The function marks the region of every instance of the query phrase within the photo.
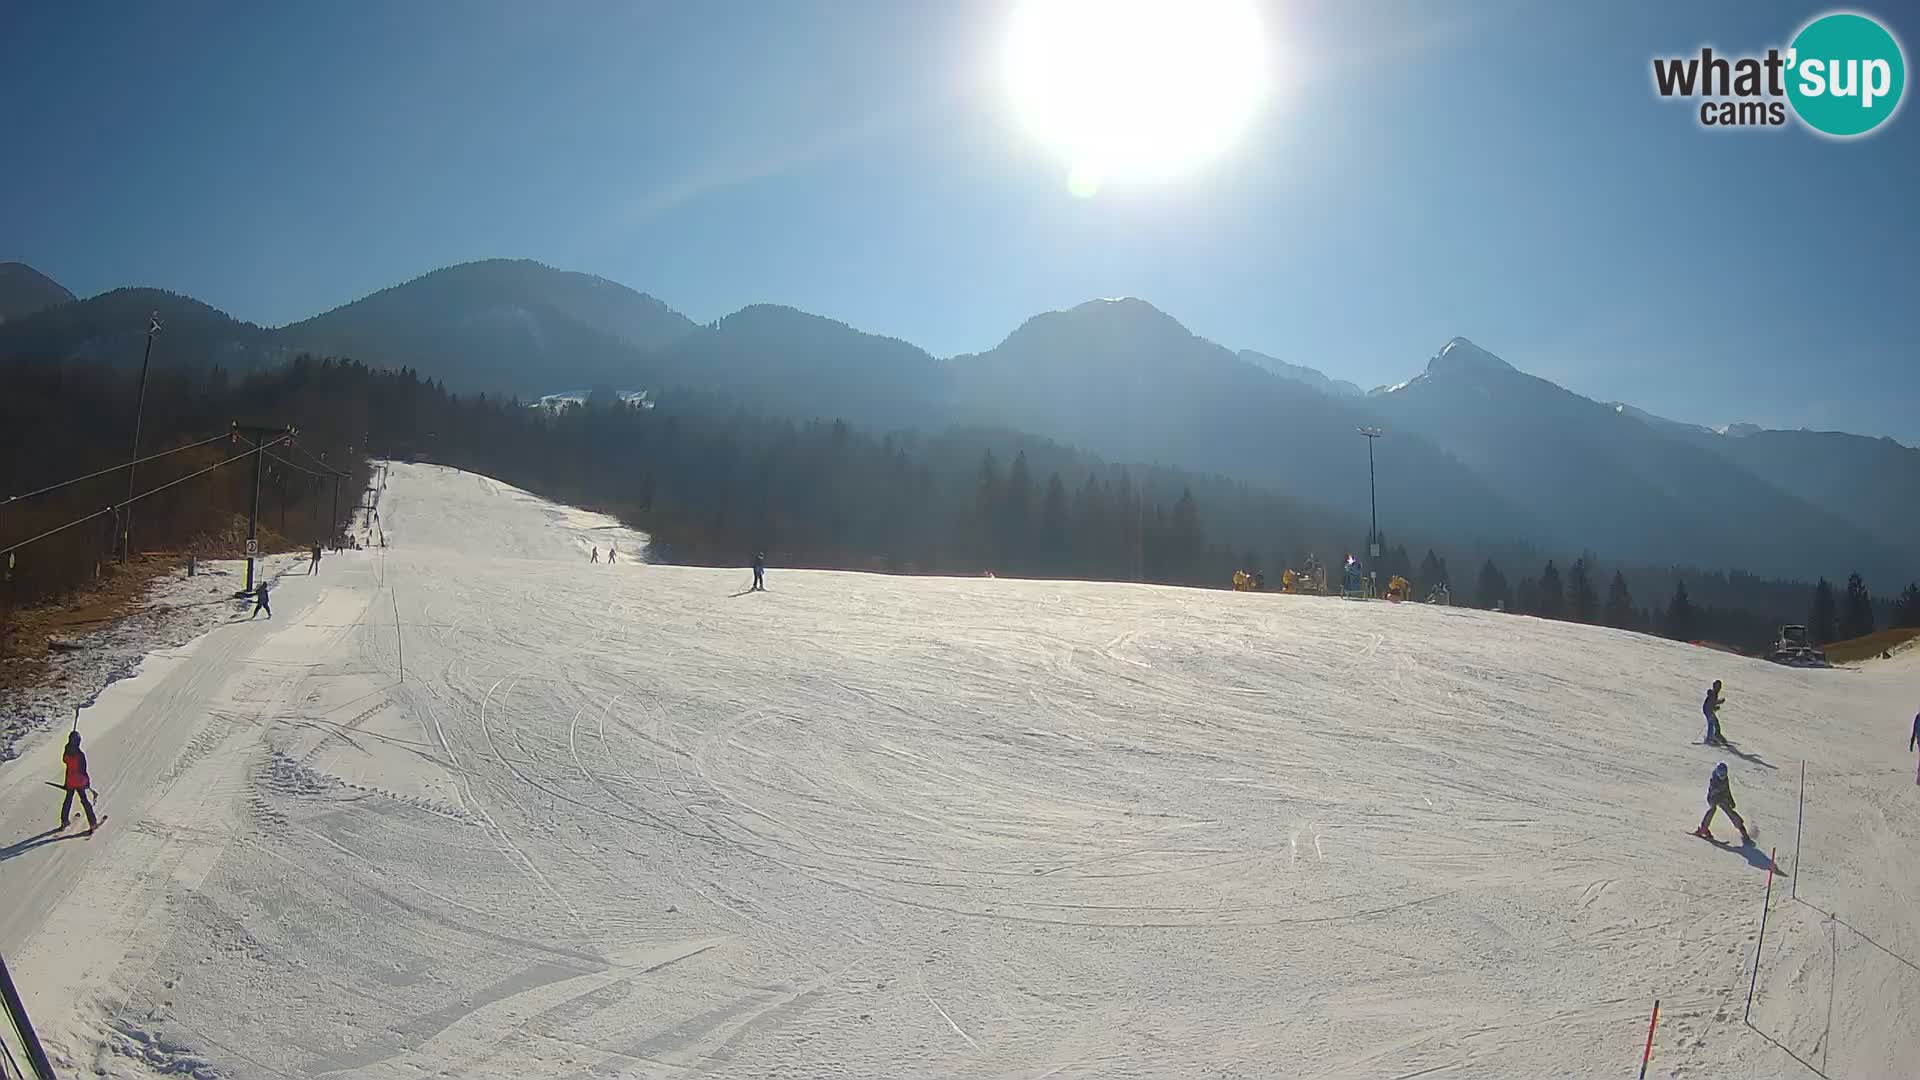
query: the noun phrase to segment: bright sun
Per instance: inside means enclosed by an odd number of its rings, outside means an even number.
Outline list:
[[[1162,179],[1191,169],[1224,150],[1246,128],[1266,96],[1268,84],[1264,30],[1253,0],[1026,0],[1014,18],[1008,45],[1006,73],[1015,104],[1027,126],[1070,165],[1069,186],[1076,195],[1091,196],[1110,179]]]

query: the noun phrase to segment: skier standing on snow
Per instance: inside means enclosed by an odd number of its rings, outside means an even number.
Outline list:
[[[65,792],[60,817],[60,828],[65,829],[69,823],[72,804],[77,794],[88,821],[88,832],[92,833],[99,823],[89,795],[90,783],[85,755],[81,748],[81,738],[76,729],[70,733],[63,755],[65,774],[62,787]]]
[[[269,619],[273,618],[269,603],[269,587],[263,582],[255,589],[255,597],[256,603],[249,621],[256,617],[264,611]]]
[[[617,549],[610,545],[607,561],[611,565],[617,561]]]
[[[1751,840],[1743,819],[1737,812],[1731,791],[1727,765],[1723,762],[1717,764],[1710,779],[1707,795],[1707,811],[1694,835],[1710,840],[1714,839],[1710,831],[1710,823],[1716,811],[1723,811],[1739,830],[1744,844],[1750,844]]]
[[[600,562],[597,545],[591,549],[592,551],[590,562],[596,564]]]
[[[758,552],[754,556],[752,566],[754,579],[750,591],[765,591],[764,580],[765,560],[765,552]]]
[[[1707,744],[1725,746],[1725,741],[1721,732],[1717,710],[1724,704],[1725,700],[1722,694],[1722,681],[1715,679],[1708,691],[1702,705],[1702,709],[1707,721],[1707,732],[1704,740]]]
[[[321,545],[315,544],[311,551],[311,561],[309,571],[309,575],[317,573],[322,557],[322,550]]]
[[[1911,753],[1920,743],[1920,713],[1916,713],[1909,748]],[[1916,785],[1920,785],[1920,764],[1916,765]]]

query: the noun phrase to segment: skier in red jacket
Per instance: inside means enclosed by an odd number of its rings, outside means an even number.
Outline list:
[[[89,794],[90,786],[86,757],[81,747],[81,737],[77,731],[72,731],[63,753],[65,772],[63,787],[65,794],[62,806],[60,824],[63,830],[69,823],[72,803],[77,795],[87,818],[89,834],[97,828],[98,822]]]

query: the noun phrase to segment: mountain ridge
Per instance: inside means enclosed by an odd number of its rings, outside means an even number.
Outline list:
[[[73,293],[54,279],[22,261],[0,262],[0,323],[34,314],[43,310],[73,301],[75,297]]]
[[[1651,423],[1527,373],[1462,339],[1453,339],[1416,378],[1371,398],[1387,421],[1421,433],[1460,456],[1497,490],[1545,511],[1570,540],[1626,558],[1659,560],[1697,549],[1723,552],[1731,564],[1759,572],[1805,576],[1807,562],[1826,567],[1852,561],[1876,574],[1900,574],[1904,559],[1885,534],[1834,504],[1809,499],[1778,482],[1768,471],[1743,465],[1700,443],[1720,436],[1692,433],[1674,422]]]
[[[0,326],[0,357],[136,364],[148,309],[166,322],[155,359],[249,370],[307,352],[410,368],[459,388],[535,398],[572,387],[694,393],[797,419],[841,418],[879,431],[972,424],[1012,427],[1112,458],[1207,471],[1352,514],[1380,507],[1387,530],[1604,548],[1612,555],[1682,563],[1725,550],[1731,565],[1769,574],[1838,573],[1844,556],[1880,572],[1901,562],[1888,548],[1920,527],[1920,495],[1874,499],[1877,489],[1905,493],[1920,482],[1920,453],[1891,440],[1685,425],[1619,402],[1599,402],[1527,373],[1463,336],[1447,340],[1408,381],[1364,394],[1312,367],[1210,342],[1141,297],[1104,298],[1030,316],[985,352],[938,359],[913,344],[780,304],[754,304],[701,326],[652,297],[606,279],[505,258],[442,268],[286,326],[265,329],[165,290],[123,289],[46,309]],[[1386,428],[1370,471],[1356,427]],[[1829,483],[1834,467],[1859,470],[1854,482]]]

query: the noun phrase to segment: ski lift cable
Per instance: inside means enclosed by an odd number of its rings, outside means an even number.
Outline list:
[[[199,448],[229,437],[226,432],[222,433],[207,439],[136,459],[127,463],[122,463],[17,496],[10,496],[0,503],[0,508],[9,507],[15,502],[22,501],[77,483],[122,470],[130,466],[144,463],[188,450]]]
[[[133,497],[78,518],[30,538],[0,549],[0,556],[7,555],[36,542],[97,518],[118,512],[131,504],[172,487],[244,459],[289,439],[291,435],[282,435],[272,441],[233,457],[225,459],[213,465],[143,492]]]
[[[322,473],[302,466],[276,454],[266,454],[268,458],[288,467],[313,476],[322,477],[335,474]]]
[[[349,476],[348,472],[334,468],[323,460],[306,451],[296,442],[289,445],[289,449],[308,459],[324,471],[333,475],[344,477]]]

